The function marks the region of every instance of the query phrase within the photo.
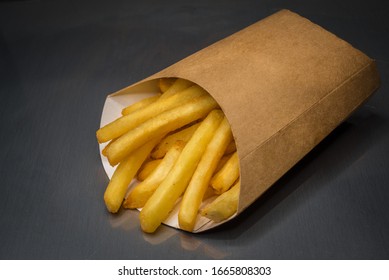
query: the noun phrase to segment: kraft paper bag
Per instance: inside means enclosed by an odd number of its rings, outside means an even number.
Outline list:
[[[282,10],[216,43],[137,83],[108,96],[103,111],[101,122],[102,126],[120,116],[121,109],[138,100],[154,94],[158,91],[157,82],[160,77],[176,77],[190,80],[207,90],[216,100],[229,120],[236,143],[240,164],[241,189],[237,215],[250,205],[364,102],[379,86],[380,81],[375,62],[367,56],[344,41],[312,22],[288,10]],[[200,232],[220,225],[200,216],[193,232]],[[164,223],[177,228],[178,205]],[[103,164],[108,176],[112,176],[114,169],[103,156]]]

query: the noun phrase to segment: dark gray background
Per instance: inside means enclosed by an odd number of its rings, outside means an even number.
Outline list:
[[[389,43],[388,8],[384,1],[187,1],[4,1],[0,4],[0,259],[194,259],[389,259],[389,107],[388,103]],[[274,187],[235,220],[213,231],[196,235],[186,233],[163,226],[155,235],[143,234],[139,227],[137,212],[123,211],[118,215],[107,214],[103,201],[103,194],[108,181],[101,164],[95,134],[106,95],[148,76],[200,49],[257,21],[283,8],[288,8],[308,18],[334,33],[377,60],[382,79],[382,86],[371,99],[280,180]]]

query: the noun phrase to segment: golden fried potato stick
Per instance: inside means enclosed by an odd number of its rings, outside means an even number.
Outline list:
[[[137,175],[137,179],[140,181],[143,181],[155,170],[162,160],[163,159],[157,159],[155,160],[151,160],[144,163],[139,170]]]
[[[160,140],[160,138],[156,138],[151,140],[132,153],[119,164],[116,169],[110,181],[104,194],[104,200],[107,208],[110,212],[115,213],[117,212],[122,204],[124,198],[128,187],[138,170],[149,154],[154,147]]]
[[[239,198],[240,186],[240,181],[238,181],[233,187],[219,196],[212,202],[204,207],[200,212],[200,214],[216,222],[220,222],[227,219],[233,215],[237,210]]]
[[[164,99],[176,94],[177,93],[183,91],[188,88],[194,85],[193,83],[187,80],[181,79],[177,79],[169,88],[169,89],[162,94],[161,99]]]
[[[193,231],[200,206],[205,192],[209,184],[210,180],[219,161],[222,157],[228,145],[232,140],[233,138],[230,126],[226,117],[223,120],[217,129],[212,139],[208,145],[196,169],[184,194],[181,203],[178,218],[180,228],[187,231]]]
[[[126,107],[122,110],[122,115],[128,115],[140,109],[144,108],[153,103],[159,99],[161,95],[159,94],[157,95],[142,99],[141,100]]]
[[[155,159],[158,159],[164,157],[167,151],[173,146],[174,146],[177,141],[181,141],[185,143],[188,142],[191,137],[197,128],[199,127],[200,123],[196,123],[184,129],[180,130],[179,131],[166,136],[154,149],[151,153],[151,157]]]
[[[215,189],[215,193],[220,194],[228,190],[234,183],[239,177],[239,161],[238,156],[236,151],[224,165],[221,170],[214,175],[211,180],[211,186]]]
[[[147,201],[170,171],[174,165],[178,158],[183,148],[183,143],[178,143],[171,148],[158,166],[144,181],[139,184],[133,189],[130,192],[123,204],[123,208],[140,208],[144,206]]]
[[[114,138],[116,139],[113,139],[105,146],[101,152],[103,156],[107,157],[107,153],[109,146],[118,138]]]
[[[177,200],[185,190],[195,170],[198,163],[208,144],[211,140],[217,127],[218,127],[224,116],[221,110],[213,110],[203,121],[184,148],[172,169],[153,194],[146,203],[140,213],[140,221],[142,230],[149,233],[154,232],[165,219],[166,219],[173,208]]]
[[[217,102],[210,95],[204,95],[180,106],[164,112],[146,121],[137,127],[118,138],[108,149],[107,154],[108,160],[111,165],[115,165],[128,156],[133,151],[153,137],[159,137],[204,117],[212,110],[218,108]]]
[[[175,78],[160,78],[158,82],[158,86],[161,92],[163,93],[167,91],[173,84],[177,79]]]
[[[103,143],[113,139],[119,137],[130,130],[133,129],[147,120],[159,114],[174,108],[181,106],[185,103],[192,100],[197,97],[207,95],[207,92],[201,88],[197,86],[193,86],[177,94],[163,99],[159,98],[159,100],[152,103],[148,106],[121,117],[108,124],[96,131],[96,136],[99,143]]]

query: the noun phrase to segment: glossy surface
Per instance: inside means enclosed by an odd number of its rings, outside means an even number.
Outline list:
[[[389,95],[388,91],[389,59],[388,5],[383,1],[299,1],[227,1],[220,4],[215,1],[1,1],[0,6],[0,210],[0,259],[266,259],[389,259]],[[103,194],[108,181],[101,164],[95,134],[106,95],[152,74],[198,50],[253,23],[283,8],[291,9],[328,29],[377,60],[383,85],[369,101],[272,187],[269,191],[235,220],[213,231],[195,235],[162,226],[155,236],[141,233],[137,211],[121,211],[117,216],[107,213],[103,201]]]

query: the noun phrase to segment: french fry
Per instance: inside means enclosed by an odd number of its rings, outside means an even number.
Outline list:
[[[188,142],[191,137],[197,128],[199,127],[200,123],[196,123],[184,129],[180,130],[179,131],[166,136],[153,150],[151,153],[151,157],[155,159],[158,159],[164,157],[167,151],[173,146],[174,146],[177,141],[181,141],[185,143]]]
[[[185,190],[195,170],[198,163],[208,144],[211,140],[215,131],[224,117],[223,113],[219,110],[213,110],[203,121],[184,148],[173,168],[169,173],[146,203],[140,213],[140,221],[142,230],[149,233],[154,232],[167,217],[174,206],[177,200]]]
[[[127,115],[125,115],[108,124],[96,131],[96,136],[99,143],[103,143],[113,139],[119,137],[130,130],[133,129],[147,120],[159,114],[169,110],[180,106],[184,103],[192,100],[198,97],[203,96],[208,94],[204,90],[197,86],[193,86],[177,94],[173,95],[167,98],[161,99],[161,96],[158,101],[152,103],[146,107],[135,111]]]
[[[160,78],[158,82],[158,86],[161,92],[163,93],[167,91],[173,84],[177,79],[175,78]]]
[[[137,175],[137,179],[140,181],[144,181],[158,166],[162,160],[163,159],[157,159],[155,160],[151,160],[144,163],[139,170]]]
[[[122,205],[126,208],[143,208],[139,216],[142,230],[146,232],[154,232],[167,217],[176,204],[179,197],[183,195],[178,214],[178,220],[181,230],[193,231],[199,213],[217,222],[228,218],[236,212],[238,201],[240,184],[239,179],[239,164],[235,144],[229,123],[217,103],[205,90],[189,81],[177,78],[162,78],[157,82],[162,94],[143,99],[123,109],[122,116],[98,130],[96,136],[99,143],[109,142],[102,151],[112,166],[118,165],[104,194],[104,201],[109,212],[116,213]],[[141,182],[125,197],[129,185],[135,176]],[[219,195],[214,201],[199,211],[202,202],[214,195]],[[145,162],[148,157],[150,161]]]
[[[124,208],[140,208],[144,206],[146,202],[151,196],[169,172],[174,165],[178,158],[183,148],[183,143],[178,143],[171,148],[158,166],[144,181],[139,184],[133,189],[130,192],[123,204]]]
[[[228,190],[234,183],[239,177],[239,161],[238,156],[236,151],[225,164],[220,171],[215,174],[212,178],[211,181],[211,185],[215,190],[216,194],[220,194]]]
[[[233,187],[219,196],[212,202],[205,206],[200,212],[200,214],[216,222],[220,222],[227,219],[233,215],[237,210],[239,197],[240,187],[240,181],[238,181]]]
[[[139,147],[148,140],[153,137],[159,137],[186,125],[187,124],[204,117],[212,110],[218,108],[217,102],[210,95],[204,95],[183,105],[164,112],[144,122],[135,129],[131,130],[117,139],[108,149],[107,154],[109,163],[114,166],[129,155],[133,151]]]
[[[153,103],[159,99],[161,95],[159,94],[157,95],[146,98],[143,99],[137,102],[126,107],[122,110],[122,115],[128,115],[140,109],[144,108]]]
[[[122,204],[124,198],[128,187],[138,170],[151,151],[154,147],[160,140],[160,138],[156,138],[151,140],[138,149],[132,153],[118,165],[110,181],[104,194],[104,200],[107,208],[110,212],[115,213],[117,212]]]
[[[173,85],[169,87],[169,89],[162,94],[161,99],[164,99],[176,94],[176,93],[181,92],[190,87],[193,86],[193,83],[187,80],[181,79],[177,79],[173,84]]]
[[[222,157],[228,145],[233,138],[230,126],[226,117],[223,120],[217,129],[212,139],[208,145],[192,177],[181,202],[178,218],[180,228],[188,231],[192,231],[195,225],[197,214],[205,192],[209,184],[209,182],[219,161]]]
[[[113,139],[105,146],[101,152],[103,156],[107,157],[107,152],[109,147],[116,139],[117,138]]]

